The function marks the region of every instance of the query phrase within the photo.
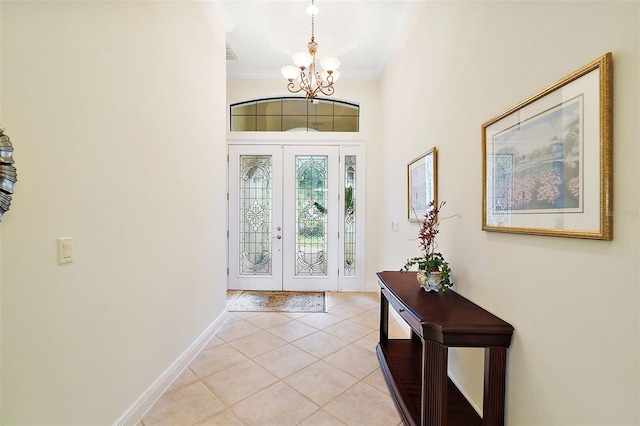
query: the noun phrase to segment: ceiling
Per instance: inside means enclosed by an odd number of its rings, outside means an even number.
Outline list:
[[[227,44],[238,60],[227,60],[227,79],[266,79],[283,78],[280,72],[281,67],[292,63],[291,56],[298,51],[306,51],[306,45],[311,37],[311,16],[305,12],[312,0],[212,0],[218,19],[222,22],[227,34]],[[319,12],[315,18],[315,40],[318,44],[317,58],[334,55],[342,60],[340,79],[375,79],[379,78],[396,44],[403,33],[411,8],[416,0],[314,0]]]

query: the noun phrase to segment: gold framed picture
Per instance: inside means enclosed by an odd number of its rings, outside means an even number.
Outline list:
[[[489,231],[607,240],[612,238],[612,53],[607,53],[518,105],[482,124],[483,186],[482,230]]]
[[[422,221],[429,208],[431,201],[437,206],[437,149],[434,147],[409,163],[407,167],[408,191],[408,217],[409,221]]]

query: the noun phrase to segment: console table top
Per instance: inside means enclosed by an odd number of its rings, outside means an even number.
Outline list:
[[[415,272],[402,273],[397,271],[385,271],[377,273],[381,287],[387,289],[407,310],[422,325],[422,330],[415,330],[426,339],[438,342],[447,346],[480,347],[509,347],[513,330],[511,325],[460,295],[450,289],[445,292],[426,292],[421,289],[417,281]]]

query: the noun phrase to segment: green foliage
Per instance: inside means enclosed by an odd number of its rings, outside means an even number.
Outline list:
[[[435,251],[437,244],[434,237],[439,233],[439,224],[438,215],[441,209],[446,204],[443,200],[437,207],[433,199],[429,205],[429,210],[426,212],[425,217],[421,224],[418,237],[423,255],[421,256],[410,258],[401,269],[400,272],[407,272],[415,265],[418,269],[428,273],[441,271],[441,279],[440,283],[443,292],[452,286],[451,277],[451,269],[441,253]]]
[[[400,272],[407,273],[413,266],[417,266],[419,270],[422,270],[426,272],[435,272],[439,271],[442,273],[440,282],[444,289],[452,287],[451,276],[451,270],[449,264],[445,260],[442,254],[438,252],[434,252],[427,255],[425,255],[408,259],[404,266],[401,268]]]
[[[327,209],[322,205],[316,201],[314,201],[313,204],[317,209],[320,213],[325,214],[327,213]]]
[[[353,209],[354,205],[353,204],[353,188],[349,187],[345,188],[345,212],[349,212],[348,211]]]

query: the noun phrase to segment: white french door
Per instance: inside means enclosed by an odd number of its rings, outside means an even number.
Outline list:
[[[229,149],[229,288],[251,290],[282,290],[282,178],[283,168],[282,147],[270,145],[264,146],[245,146],[231,145]]]
[[[264,145],[229,145],[229,288],[248,290],[334,291],[339,289],[339,262],[344,260],[344,252],[339,244],[339,221],[344,220],[344,203],[339,203],[339,171],[340,148],[335,146]]]

